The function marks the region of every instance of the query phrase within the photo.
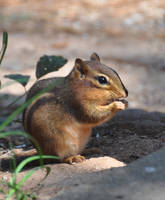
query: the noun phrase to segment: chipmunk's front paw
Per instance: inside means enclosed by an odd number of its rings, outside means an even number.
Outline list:
[[[125,110],[128,106],[128,102],[126,100],[122,100],[120,101],[114,101],[112,104],[112,111],[118,111]]]
[[[71,156],[64,159],[64,162],[70,164],[81,162],[83,162],[85,159],[85,157],[80,155],[74,155],[76,156]]]

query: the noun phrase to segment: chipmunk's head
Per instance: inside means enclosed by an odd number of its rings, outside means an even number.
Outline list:
[[[81,59],[77,58],[75,61],[75,65],[73,70],[71,74],[72,78],[73,81],[74,79],[74,83],[73,87],[78,91],[78,95],[81,100],[88,101],[88,100],[92,103],[96,104],[105,105],[109,104],[116,100],[127,97],[128,96],[128,92],[116,71],[105,65],[100,62],[100,60],[99,56],[95,53],[94,52],[91,56],[89,61],[82,61]]]

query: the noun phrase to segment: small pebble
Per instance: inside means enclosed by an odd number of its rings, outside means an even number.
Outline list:
[[[8,177],[4,175],[2,178],[2,180],[7,181],[8,179]]]
[[[156,168],[154,167],[145,167],[145,172],[150,173],[152,173],[156,171]]]

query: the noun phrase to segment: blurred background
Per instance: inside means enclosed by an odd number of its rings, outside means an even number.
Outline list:
[[[150,111],[156,111],[165,112],[165,0],[76,0],[0,0],[0,31],[1,35],[4,30],[8,32],[9,36],[9,42],[5,58],[0,69],[0,78],[4,84],[10,81],[2,77],[6,74],[18,73],[31,75],[31,81],[28,87],[36,80],[34,78],[36,63],[41,55],[62,55],[70,61],[56,74],[64,76],[70,71],[74,63],[74,59],[78,57],[86,60],[94,52],[98,53],[103,63],[113,68],[118,72],[129,91],[129,104],[130,108],[138,108]],[[23,88],[17,84],[13,84],[12,86],[3,88],[0,93],[9,93],[15,95],[19,95],[25,92]],[[4,105],[12,101],[10,98],[5,98]]]

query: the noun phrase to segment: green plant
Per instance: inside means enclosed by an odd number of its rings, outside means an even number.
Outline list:
[[[7,48],[8,40],[8,36],[7,32],[3,32],[2,45],[2,47],[0,53],[0,66],[1,64],[3,59]],[[0,82],[0,89],[1,87],[1,80]]]
[[[55,156],[43,155],[42,154],[41,150],[39,147],[38,143],[29,135],[25,133],[18,131],[13,131],[9,132],[1,132],[1,137],[5,137],[11,135],[19,135],[27,137],[33,141],[36,145],[38,147],[38,151],[40,151],[40,154],[35,156],[30,157],[25,159],[17,166],[16,165],[16,161],[14,153],[12,156],[12,163],[14,170],[14,172],[9,182],[7,181],[2,181],[1,179],[1,183],[9,189],[5,190],[1,188],[0,191],[6,196],[6,200],[9,200],[14,197],[18,200],[25,200],[32,197],[31,195],[21,190],[21,186],[27,181],[27,179],[31,177],[33,173],[40,169],[46,169],[46,174],[43,180],[47,177],[50,172],[50,167],[46,166],[43,165],[43,160],[41,160],[46,158],[51,159],[57,159],[59,158]],[[18,174],[26,165],[35,160],[40,160],[40,166],[34,168],[24,175],[20,181],[18,183],[17,180],[17,176]],[[34,194],[32,199],[34,199]]]
[[[7,48],[8,42],[8,33],[7,32],[3,32],[2,46],[0,53],[0,66],[1,64],[3,59]]]
[[[46,173],[44,179],[47,177],[50,172],[50,168],[46,166],[44,166],[43,161],[43,159],[57,159],[59,158],[55,156],[43,155],[38,143],[34,138],[26,133],[24,133],[20,131],[13,131],[3,132],[5,127],[14,120],[17,115],[19,114],[30,104],[38,97],[49,90],[53,88],[57,83],[57,81],[54,82],[54,83],[45,88],[26,102],[22,105],[20,106],[14,111],[4,120],[0,122],[0,138],[13,135],[18,135],[26,137],[33,141],[39,153],[39,155],[34,156],[27,158],[21,162],[17,167],[16,165],[16,161],[14,153],[12,153],[12,164],[14,171],[11,178],[10,177],[10,181],[0,181],[2,185],[0,188],[0,192],[4,194],[6,199],[7,200],[13,199],[21,200],[32,199],[36,199],[36,197],[32,194],[27,193],[23,191],[21,187],[32,175],[35,172],[39,169],[46,169]],[[67,62],[68,61],[64,58],[60,56],[43,56],[37,64],[36,75],[37,79],[46,74],[52,71],[56,71],[57,70]],[[17,74],[8,74],[10,75],[5,75],[6,78],[12,79],[16,81],[22,85],[25,89],[25,95],[26,93],[26,89],[25,87],[29,80],[30,76]],[[40,166],[34,168],[25,174],[20,181],[17,181],[17,176],[18,174],[26,165],[35,160],[39,160],[40,162]],[[2,49],[0,53],[0,64],[1,64],[7,47],[8,39],[8,35],[5,31],[3,34],[3,38]],[[22,96],[18,98],[10,105],[12,105],[22,97]],[[12,150],[12,143],[11,145],[11,152]],[[45,66],[49,66],[46,69]],[[4,185],[5,188],[3,188]],[[1,86],[1,81],[0,84]]]

